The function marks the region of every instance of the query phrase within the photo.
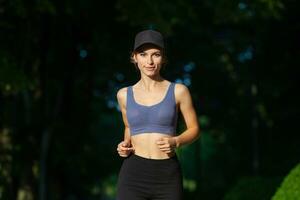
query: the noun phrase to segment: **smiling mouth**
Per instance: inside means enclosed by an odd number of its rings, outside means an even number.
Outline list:
[[[146,67],[147,70],[154,70],[156,68],[154,67]]]

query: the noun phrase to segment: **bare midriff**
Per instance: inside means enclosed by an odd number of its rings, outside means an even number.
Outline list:
[[[131,137],[131,142],[134,149],[134,154],[135,154],[142,157],[152,159],[166,159],[172,157],[176,153],[166,153],[160,150],[156,142],[161,138],[164,137],[173,137],[170,135],[159,133],[139,133],[139,134],[132,136]]]

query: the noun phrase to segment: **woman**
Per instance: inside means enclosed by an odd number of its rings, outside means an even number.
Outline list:
[[[125,127],[124,136],[124,140],[118,144],[117,150],[119,155],[125,158],[120,171],[117,188],[117,200],[183,200],[183,192],[181,168],[175,153],[176,148],[189,144],[196,140],[199,136],[199,127],[196,114],[188,88],[182,84],[174,83],[165,79],[160,75],[160,71],[165,61],[164,43],[162,35],[158,32],[153,30],[146,30],[136,34],[134,47],[131,59],[140,72],[140,80],[131,86],[120,89],[117,93],[117,98],[122,114]],[[182,113],[186,126],[186,130],[179,135],[175,135],[177,120],[177,113]]]

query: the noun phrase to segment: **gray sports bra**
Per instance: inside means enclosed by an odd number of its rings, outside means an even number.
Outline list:
[[[133,93],[132,86],[129,86],[127,90],[127,96],[126,109],[127,118],[129,125],[131,135],[136,135],[140,133],[149,133],[153,132],[165,134],[170,135],[174,135],[176,130],[177,120],[177,113],[175,97],[174,92],[175,83],[171,82],[168,88],[166,95],[162,101],[156,104],[149,106],[142,105],[137,103],[134,98]]]

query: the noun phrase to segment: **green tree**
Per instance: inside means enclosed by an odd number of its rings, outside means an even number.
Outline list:
[[[300,199],[300,164],[299,164],[295,166],[284,179],[280,186],[272,198],[272,200],[283,200],[294,199],[296,200]]]

